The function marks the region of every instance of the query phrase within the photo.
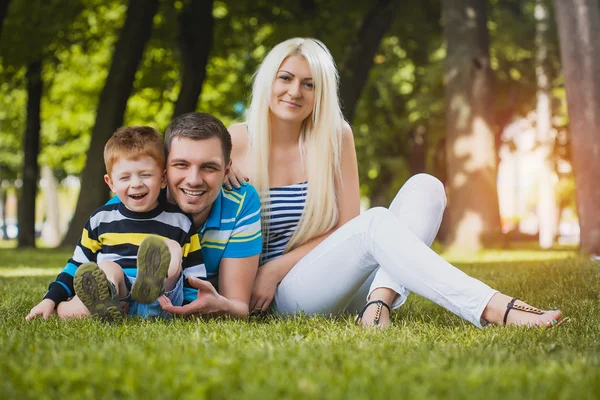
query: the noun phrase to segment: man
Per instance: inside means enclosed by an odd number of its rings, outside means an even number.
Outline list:
[[[168,199],[176,204],[185,212],[191,215],[200,235],[206,270],[183,270],[186,281],[184,292],[185,301],[190,303],[180,307],[172,306],[165,296],[158,298],[164,311],[180,314],[229,315],[235,317],[248,317],[250,296],[257,271],[262,242],[260,215],[260,199],[255,189],[244,182],[239,189],[226,190],[222,188],[224,178],[229,174],[231,166],[231,139],[229,133],[220,120],[208,114],[200,113],[189,113],[176,118],[167,129],[164,137],[167,156]],[[218,291],[209,281],[215,282]]]
[[[165,148],[167,155],[167,200],[178,205],[184,212],[190,214],[199,233],[201,248],[205,265],[184,269],[184,306],[173,306],[165,296],[160,296],[159,301],[164,311],[181,314],[226,315],[243,318],[248,317],[250,296],[257,271],[262,242],[262,235],[260,223],[260,198],[252,186],[244,184],[238,189],[226,190],[222,188],[224,178],[229,174],[231,166],[231,139],[229,133],[220,120],[206,113],[189,113],[174,119],[165,132]],[[57,312],[60,317],[74,316],[75,312],[69,308],[69,301],[58,305]],[[120,201],[115,197],[112,201]]]

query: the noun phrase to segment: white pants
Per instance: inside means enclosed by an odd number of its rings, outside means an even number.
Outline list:
[[[273,307],[276,312],[283,314],[292,314],[296,312],[334,314],[347,310],[354,311],[364,305],[364,298],[377,287],[391,288],[399,295],[392,306],[397,307],[404,303],[409,290],[431,300],[477,326],[482,327],[481,316],[485,307],[496,291],[452,266],[429,248],[438,231],[446,202],[445,191],[440,181],[426,173],[411,177],[397,194],[389,209],[379,207],[368,210],[342,226],[300,260],[284,278],[279,285],[275,295]]]

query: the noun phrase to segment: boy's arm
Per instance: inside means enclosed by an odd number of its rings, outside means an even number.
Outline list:
[[[97,236],[97,231],[91,230],[89,219],[86,223],[73,255],[68,261],[66,265],[58,275],[55,281],[49,284],[48,290],[43,299],[50,299],[57,305],[61,302],[66,300],[74,295],[73,279],[77,269],[81,264],[92,261],[96,263],[98,251],[102,248]]]

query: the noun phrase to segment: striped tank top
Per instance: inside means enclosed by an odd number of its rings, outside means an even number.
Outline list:
[[[305,204],[308,187],[308,183],[304,182],[285,186],[270,188],[269,193],[269,200],[268,204],[263,203],[262,212],[262,217],[266,220],[268,231],[268,236],[263,238],[263,246],[260,263],[261,265],[282,255],[291,237],[297,229]]]

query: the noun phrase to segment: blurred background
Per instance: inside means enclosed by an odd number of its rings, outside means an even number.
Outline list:
[[[584,254],[597,255],[600,250],[600,193],[597,163],[600,158],[600,45],[593,41],[600,28],[600,4],[598,0],[549,1],[543,0],[357,0],[230,0],[0,0],[0,243],[0,247],[20,247],[74,245],[89,214],[108,199],[109,193],[104,181],[103,146],[114,130],[123,125],[150,125],[163,132],[173,116],[196,110],[215,114],[227,125],[244,120],[252,74],[272,46],[293,36],[315,37],[326,43],[338,65],[343,113],[354,129],[364,207],[388,205],[401,185],[414,173],[425,172],[435,175],[447,185],[448,207],[437,242],[457,251],[474,252],[486,247],[505,248],[514,243],[531,243],[542,248],[579,245]]]

